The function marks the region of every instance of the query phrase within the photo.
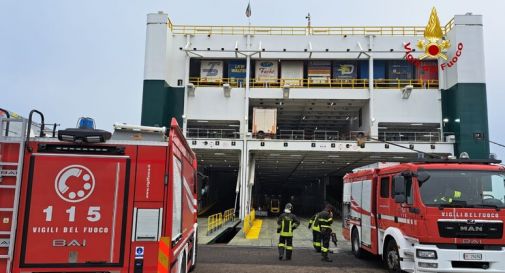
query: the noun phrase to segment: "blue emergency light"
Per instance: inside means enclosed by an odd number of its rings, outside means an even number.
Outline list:
[[[78,119],[78,124],[77,128],[82,129],[95,129],[95,122],[93,118],[86,117],[82,117]]]

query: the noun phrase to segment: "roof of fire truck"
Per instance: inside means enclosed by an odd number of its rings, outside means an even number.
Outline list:
[[[459,159],[422,159],[406,162],[379,162],[358,168],[354,169],[352,173],[348,173],[344,178],[350,180],[360,177],[378,175],[397,173],[409,170],[414,171],[421,169],[431,170],[435,169],[470,170],[478,171],[476,170],[489,171],[505,171],[505,166],[500,164],[501,160],[491,159],[471,159],[461,158]]]

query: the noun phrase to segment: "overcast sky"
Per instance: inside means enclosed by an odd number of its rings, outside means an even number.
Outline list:
[[[25,116],[33,107],[45,113],[47,121],[61,123],[63,127],[74,127],[78,116],[90,116],[96,119],[98,127],[110,130],[114,122],[140,123],[145,44],[146,13],[166,11],[174,24],[237,25],[247,25],[245,11],[248,0],[201,0],[197,1],[149,0],[80,0],[0,0],[0,106]],[[504,0],[484,1],[455,0],[401,1],[371,0],[349,1],[327,0],[251,0],[252,11],[251,24],[256,25],[306,25],[305,15],[310,12],[313,26],[369,26],[390,25],[423,26],[427,23],[431,8],[436,7],[442,24],[446,23],[456,14],[471,12],[484,15],[484,36],[490,139],[505,144],[505,131],[502,111],[505,107],[505,94],[503,86],[505,55],[501,49],[505,41],[503,30],[505,26],[504,16],[505,4]],[[505,160],[505,149],[491,144],[491,150]]]

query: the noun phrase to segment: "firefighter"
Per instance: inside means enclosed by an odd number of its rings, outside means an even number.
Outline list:
[[[442,194],[441,192],[434,200],[435,203],[442,203],[449,204],[451,203],[455,200],[457,200],[461,199],[462,192],[457,190],[453,190],[446,188],[445,192]]]
[[[278,218],[277,225],[278,223],[277,233],[280,233],[278,246],[279,256],[279,260],[282,260],[285,252],[286,256],[286,260],[291,260],[293,248],[292,244],[293,234],[293,230],[297,228],[300,222],[296,215],[291,212],[293,207],[291,203],[287,203],[285,207],[284,212]]]
[[[331,262],[333,261],[328,257],[329,249],[329,245],[331,237],[332,232],[331,225],[333,221],[333,206],[327,205],[324,210],[319,213],[318,214],[317,222],[320,228],[322,244],[321,247],[322,257],[323,255],[322,261]]]
[[[319,212],[318,212],[309,219],[309,223],[308,228],[311,229],[312,229],[313,239],[313,246],[317,253],[321,252],[321,236],[320,229],[318,221],[318,218]]]

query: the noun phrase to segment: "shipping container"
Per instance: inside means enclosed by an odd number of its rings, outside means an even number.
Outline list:
[[[269,61],[257,60],[256,63],[255,75],[255,79],[257,83],[277,83],[278,77],[278,62],[276,61]]]
[[[375,60],[374,63],[374,79],[385,79],[386,77],[386,72],[385,74],[386,68],[386,62],[383,60]],[[359,64],[359,78],[362,79],[368,79],[369,77],[369,64],[368,60],[366,61],[360,61]]]
[[[291,86],[303,86],[303,77],[304,79],[303,70],[303,61],[282,61],[281,64],[281,73],[282,85],[287,84]]]
[[[231,84],[237,86],[243,87],[246,76],[246,62],[244,61],[229,61],[228,64],[228,76],[230,83]]]
[[[263,138],[267,137],[272,138],[275,136],[277,128],[277,109],[273,108],[274,109],[253,108],[253,137]]]
[[[217,83],[222,82],[223,74],[223,61],[207,60],[202,60],[201,62],[200,77],[202,82],[213,82]]]
[[[416,79],[418,79],[424,81],[438,81],[438,65],[437,61],[421,61],[417,67],[416,68]]]
[[[409,80],[413,79],[413,64],[404,60],[394,60],[388,62],[388,71],[389,79],[405,80]]]
[[[331,61],[309,61],[308,66],[308,76],[309,84],[329,84],[331,79]]]
[[[356,61],[335,61],[333,64],[333,79],[356,79],[358,70]]]

